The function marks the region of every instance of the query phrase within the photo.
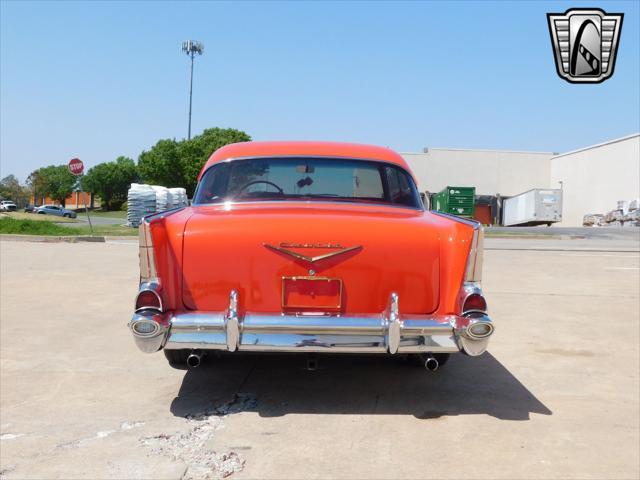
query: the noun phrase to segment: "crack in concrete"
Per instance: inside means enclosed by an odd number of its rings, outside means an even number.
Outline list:
[[[191,414],[185,417],[190,429],[184,433],[169,434],[163,433],[156,436],[141,438],[139,443],[151,449],[152,454],[171,458],[174,461],[180,461],[185,464],[186,468],[181,478],[185,480],[209,480],[225,478],[244,469],[245,459],[236,452],[231,450],[223,453],[219,453],[207,447],[207,443],[214,438],[215,432],[220,429],[224,428],[224,418],[232,414],[238,414],[257,405],[257,401],[254,395],[236,393],[231,400],[200,413]]]
[[[76,448],[80,447],[90,442],[100,439],[108,437],[114,434],[129,430],[141,427],[146,423],[137,421],[131,422],[126,421],[121,424],[119,428],[110,430],[99,431],[93,436],[71,441],[57,445],[56,449],[57,448],[61,449]]]

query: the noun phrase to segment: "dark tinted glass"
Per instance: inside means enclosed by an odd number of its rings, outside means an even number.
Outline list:
[[[198,186],[194,199],[194,204],[206,204],[230,201],[234,202],[268,200],[326,200],[403,205],[414,208],[421,208],[421,203],[413,180],[405,171],[398,167],[386,163],[362,160],[301,158],[266,158],[260,159],[235,160],[214,165],[206,171]]]

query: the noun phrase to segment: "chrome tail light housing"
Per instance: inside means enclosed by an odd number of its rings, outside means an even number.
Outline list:
[[[152,236],[150,223],[145,217],[139,226],[139,253],[140,275],[140,282],[143,283],[157,282],[157,270]]]
[[[473,223],[474,230],[468,255],[464,282],[481,282],[482,276],[484,241],[484,228],[480,223],[474,222]]]
[[[136,297],[135,306],[135,311],[150,310],[161,312],[163,311],[163,303],[159,284],[156,282],[145,282],[140,285],[139,291]]]

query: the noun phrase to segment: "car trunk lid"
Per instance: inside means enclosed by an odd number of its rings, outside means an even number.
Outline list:
[[[241,310],[255,312],[280,312],[293,309],[349,313],[367,313],[382,312],[391,293],[398,292],[402,311],[406,313],[432,313],[438,306],[439,241],[436,228],[429,228],[422,211],[396,207],[310,202],[259,202],[248,204],[223,205],[196,207],[185,228],[183,258],[183,301],[188,310],[221,311],[227,307],[230,290],[238,290]],[[295,284],[285,279],[302,277],[306,280]],[[326,279],[326,283],[310,283],[317,277]]]

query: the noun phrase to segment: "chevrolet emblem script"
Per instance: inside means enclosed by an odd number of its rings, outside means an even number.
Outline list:
[[[620,13],[608,14],[600,9],[569,9],[564,14],[558,13],[551,13],[547,14],[549,28],[556,65],[557,72],[560,77],[571,83],[600,83],[613,75],[622,23],[624,14]]]
[[[262,244],[266,247],[284,254],[289,255],[297,259],[312,263],[346,253],[361,248],[361,245],[345,248],[338,244],[310,244],[288,243],[284,242],[277,246],[266,243]],[[340,250],[316,256],[309,256],[290,250],[290,248],[313,248],[317,249],[328,248],[338,248]]]

